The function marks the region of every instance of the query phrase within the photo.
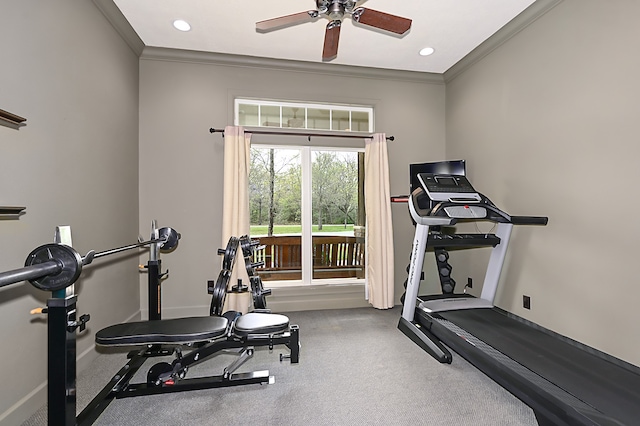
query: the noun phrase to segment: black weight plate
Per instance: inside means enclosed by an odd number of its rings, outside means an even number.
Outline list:
[[[240,245],[243,252],[243,256],[246,258],[252,256],[256,246],[258,245],[258,240],[253,240],[247,235],[243,235],[245,236],[240,237]]]
[[[249,277],[254,276],[255,274],[255,268],[258,267],[264,266],[264,262],[253,263],[253,256],[255,249],[259,244],[259,240],[252,240],[246,235],[240,238],[240,246],[243,252],[245,264],[245,268]]]
[[[210,311],[210,316],[221,316],[223,312],[227,291],[228,284],[230,280],[231,276],[231,270],[223,269],[220,273],[216,282],[213,290]]]
[[[159,239],[167,239],[164,243],[160,248],[161,251],[166,253],[170,252],[176,248],[178,244],[179,239],[181,238],[181,234],[172,228],[168,227],[163,227],[158,230],[158,235]]]
[[[251,286],[252,290],[253,304],[255,309],[266,309],[266,297],[261,278],[258,276],[250,277]]]
[[[255,268],[264,266],[264,262],[262,262],[252,263],[252,259],[250,258],[245,258],[245,268],[249,277],[255,276]]]
[[[234,265],[239,243],[239,238],[231,236],[228,241],[227,245],[224,251],[219,250],[219,254],[223,254],[224,255],[223,259],[222,270],[232,270]]]
[[[73,284],[79,277],[82,271],[82,259],[78,252],[67,245],[51,243],[43,245],[33,250],[27,257],[25,262],[25,266],[31,266],[54,260],[58,262],[62,265],[62,270],[58,273],[30,280],[30,283],[41,290],[51,291],[55,291],[63,289]]]

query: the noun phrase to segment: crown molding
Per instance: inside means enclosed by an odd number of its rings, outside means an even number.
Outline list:
[[[138,35],[131,26],[122,13],[112,0],[93,0],[93,2],[106,18],[113,27],[129,46],[138,57],[141,55],[145,45]]]
[[[445,83],[449,82],[489,54],[497,48],[534,22],[564,0],[537,0],[531,5],[463,58],[447,70],[443,75]]]
[[[437,84],[444,84],[444,80],[441,74],[399,70],[374,68],[322,63],[318,63],[239,55],[166,48],[146,46],[140,57],[143,60],[171,61],[243,67],[251,67],[263,69],[283,70],[319,74],[337,75],[348,77],[393,80]]]
[[[564,0],[537,0],[530,6],[442,74],[388,69],[383,69],[335,64],[287,60],[259,57],[146,46],[112,0],[94,0],[92,1],[140,59],[167,61],[186,62],[266,69],[282,70],[349,77],[405,81],[434,84],[444,84],[449,82],[486,56]]]

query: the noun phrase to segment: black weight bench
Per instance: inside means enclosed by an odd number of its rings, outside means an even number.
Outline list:
[[[107,347],[116,346],[149,345],[176,344],[185,345],[214,340],[229,334],[238,338],[262,335],[277,335],[287,332],[289,328],[289,318],[283,315],[277,314],[252,312],[247,314],[241,315],[233,321],[229,321],[226,317],[211,316],[207,317],[192,317],[151,321],[142,321],[112,325],[99,331],[95,336],[96,344]]]
[[[98,331],[95,338],[96,344],[105,347],[143,346],[128,353],[129,360],[78,417],[78,424],[91,423],[113,399],[174,392],[253,384],[273,383],[274,379],[267,370],[242,373],[234,372],[253,355],[256,346],[267,346],[271,349],[278,344],[289,348],[290,353],[280,355],[280,360],[289,359],[291,363],[299,363],[299,329],[297,325],[291,325],[287,316],[278,314],[250,312],[231,320],[223,316],[193,317],[132,322],[113,325]],[[185,378],[188,369],[220,353],[234,349],[237,357],[220,375],[203,377]],[[129,383],[148,358],[174,356],[173,362],[161,362],[154,365],[148,370],[146,383]]]

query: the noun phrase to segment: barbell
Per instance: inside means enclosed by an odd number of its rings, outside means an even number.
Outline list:
[[[0,273],[0,287],[6,286],[23,281],[28,281],[37,288],[46,291],[54,291],[61,290],[75,283],[81,274],[83,266],[90,264],[94,259],[132,249],[151,245],[158,244],[161,251],[172,251],[177,245],[181,235],[172,228],[161,228],[158,233],[159,238],[149,240],[100,252],[90,251],[83,257],[73,248],[64,244],[54,243],[46,244],[36,248],[28,255],[23,268]]]

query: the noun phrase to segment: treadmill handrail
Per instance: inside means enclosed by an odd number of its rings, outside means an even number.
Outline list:
[[[445,215],[439,215],[440,212],[444,212],[445,207],[464,205],[464,202],[446,201],[442,201],[433,207],[427,208],[421,208],[418,203],[418,199],[420,195],[428,196],[423,188],[418,188],[410,194],[409,209],[412,217],[418,224],[433,226],[450,226],[455,224],[459,218],[451,218]],[[476,219],[477,220],[486,220],[498,223],[511,223],[515,225],[540,225],[544,226],[548,224],[548,217],[544,216],[512,216],[495,206],[487,197],[478,192],[481,198],[480,204],[473,204],[495,214]]]
[[[544,216],[511,216],[511,222],[515,225],[541,225],[546,226],[548,223],[548,217]]]
[[[424,192],[423,188],[418,188],[410,195],[408,204],[411,216],[419,225],[436,226],[449,226],[454,225],[457,221],[457,219],[446,216],[430,216],[429,213],[432,209],[424,209],[419,207],[417,200],[417,195]]]

